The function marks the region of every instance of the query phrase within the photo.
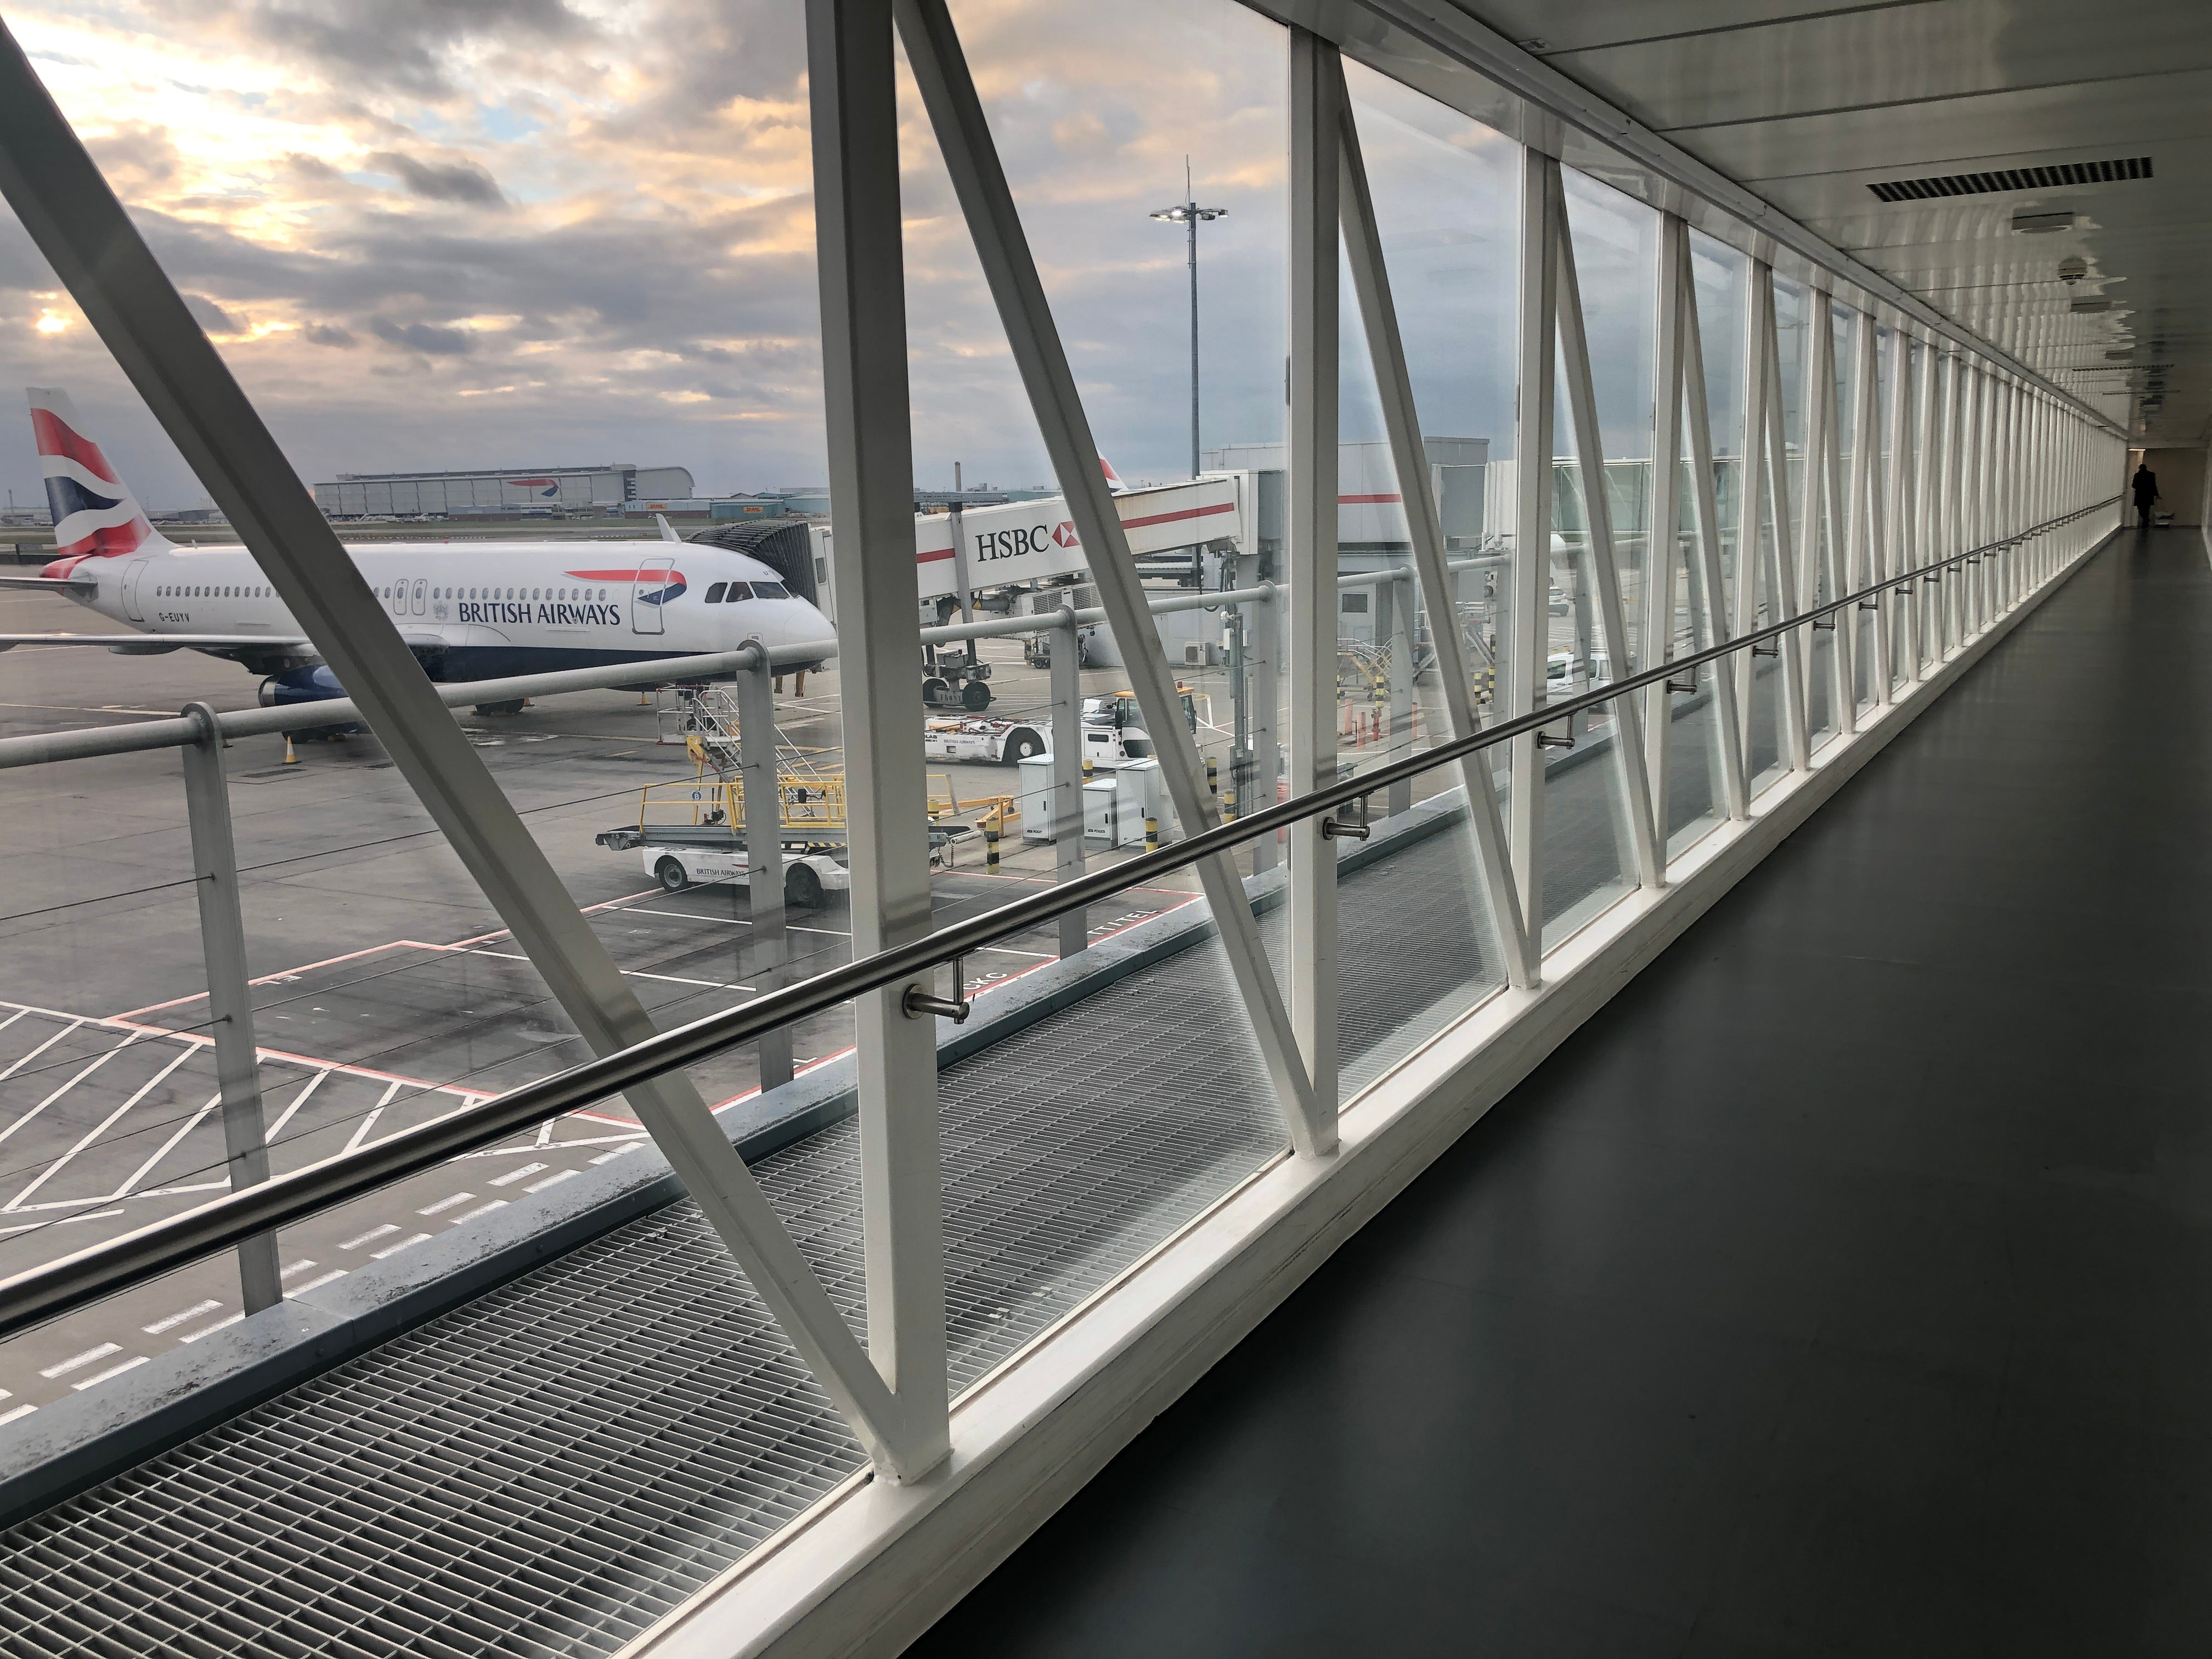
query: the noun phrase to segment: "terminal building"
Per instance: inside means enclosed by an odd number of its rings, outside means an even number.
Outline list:
[[[466,538],[349,551],[323,518],[698,501],[689,480],[629,466],[337,479],[309,498],[24,55],[0,51],[0,186],[252,556],[236,581],[176,573],[58,437],[49,477],[94,551],[12,581],[11,617],[116,599],[143,633],[0,635],[9,952],[0,953],[0,1655],[406,1659],[1107,1659],[1107,1656],[2198,1654],[2212,1651],[2212,1069],[2211,472],[2212,39],[2200,1],[1947,0],[1826,9],[1765,0],[1182,0],[1095,33],[962,35],[945,0],[805,0],[827,488],[578,556]],[[1215,226],[1203,184],[1150,261],[1071,273],[1034,207],[1062,181],[1001,102],[1056,71],[1077,89],[1116,27],[1133,64],[1205,64],[1272,197]],[[945,164],[927,254],[968,237],[1054,492],[973,501],[917,493],[902,185],[923,120]],[[1182,383],[1184,271],[1248,225],[1280,269],[1253,378],[1267,419],[1205,433]],[[1195,476],[1115,492],[1094,420],[1160,386],[1158,442]],[[1115,363],[1081,296],[1166,285],[1165,380]],[[484,683],[442,678],[477,637],[562,655]],[[230,654],[283,646],[301,702],[242,693]]]
[[[622,512],[627,504],[652,497],[688,501],[695,494],[692,475],[683,467],[639,467],[631,463],[592,465],[382,474],[345,473],[314,486],[315,501],[329,519],[457,516]]]

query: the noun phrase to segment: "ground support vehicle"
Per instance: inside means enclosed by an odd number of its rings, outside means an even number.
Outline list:
[[[1117,767],[1157,756],[1153,742],[1143,725],[1143,716],[1133,691],[1123,690],[1113,694],[1084,698],[1080,723],[1084,760],[1094,767]],[[1195,734],[1199,722],[1194,696],[1189,685],[1178,683],[1177,690],[1187,728]]]
[[[675,829],[643,830],[634,826],[600,833],[597,843],[611,850],[641,850],[644,869],[664,890],[676,892],[697,884],[726,884],[750,888],[752,877],[740,833],[715,841],[703,841]],[[781,847],[785,903],[819,910],[850,890],[850,876],[844,846],[804,841],[786,841]]]
[[[1018,764],[1023,760],[1049,753],[1049,722],[996,720],[986,717],[962,719],[932,718],[925,720],[925,755],[930,760]]]
[[[644,867],[664,889],[672,892],[708,882],[750,883],[750,870],[745,850],[744,792],[739,780],[708,774],[703,768],[696,779],[647,786],[641,791],[637,822],[598,834],[596,844],[613,851],[640,851]],[[844,788],[842,776],[810,777],[785,775],[778,779],[777,793],[786,902],[816,908],[849,888]]]

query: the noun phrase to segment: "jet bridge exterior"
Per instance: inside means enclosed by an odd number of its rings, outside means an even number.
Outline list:
[[[1089,569],[1086,554],[1062,495],[915,517],[917,600],[933,613],[937,602],[987,588],[1077,576]],[[1243,471],[1207,475],[1185,483],[1128,490],[1115,498],[1131,552],[1137,557],[1187,548],[1225,544],[1243,548],[1248,519],[1256,515],[1257,473]],[[816,571],[820,580],[819,608],[836,621],[832,527],[825,522],[812,526]]]

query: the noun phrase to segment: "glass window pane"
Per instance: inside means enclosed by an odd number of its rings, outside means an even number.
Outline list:
[[[1598,469],[1613,540],[1611,571],[1598,567],[1587,483],[1571,420],[1572,366],[1562,356],[1559,370],[1555,532],[1547,684],[1553,697],[1576,695],[1626,672],[1639,651],[1644,568],[1648,552],[1659,217],[1656,211],[1571,168],[1563,176],[1601,454]],[[1609,705],[1575,720],[1574,747],[1550,750],[1545,817],[1544,941],[1553,946],[1631,889],[1635,871],[1628,799],[1615,747],[1619,736]],[[1617,586],[1622,632],[1618,641],[1607,638],[1601,580],[1608,575]]]

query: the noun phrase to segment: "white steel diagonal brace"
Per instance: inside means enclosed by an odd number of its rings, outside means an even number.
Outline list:
[[[1743,402],[1745,412],[1739,536],[1732,595],[1735,635],[1741,636],[1759,627],[1768,503],[1766,425],[1768,338],[1761,291],[1771,281],[1771,270],[1755,259],[1750,264],[1745,322]],[[1747,777],[1753,776],[1751,762],[1758,714],[1756,647],[1732,657],[1741,712],[1743,768]]]
[[[1881,556],[1885,532],[1884,434],[1876,323],[1872,314],[1863,314],[1855,338],[1854,451],[1850,471],[1849,558],[1846,586],[1852,591],[1877,580],[1884,575]],[[1869,631],[1873,646],[1868,676],[1870,700],[1877,705],[1887,701],[1888,652],[1883,641],[1885,615],[1880,597],[1875,602],[1875,625]],[[1844,618],[1856,637],[1859,629],[1857,614]]]
[[[1832,296],[1821,291],[1814,295],[1815,364],[1812,387],[1824,425],[1823,438],[1808,459],[1808,473],[1817,469],[1820,538],[1815,560],[1802,580],[1802,591],[1808,606],[1835,599],[1851,590],[1844,575],[1846,557],[1845,501],[1840,452],[1842,425],[1834,338],[1835,311]],[[1825,630],[1830,633],[1829,677],[1830,714],[1838,734],[1856,731],[1852,634],[1854,619],[1832,612]],[[1818,635],[1808,631],[1808,649]],[[1826,592],[1818,586],[1825,576]],[[1859,453],[1855,434],[1854,456]]]
[[[1789,544],[1791,521],[1784,398],[1781,382],[1773,275],[1771,268],[1754,266],[1765,279],[1754,283],[1754,302],[1764,344],[1765,472],[1773,518],[1771,597],[1774,609],[1770,623],[1794,617],[1799,613],[1793,553]],[[1778,636],[1781,669],[1782,751],[1790,769],[1802,771],[1809,769],[1809,735],[1806,677],[1800,629],[1794,629]]]
[[[1709,404],[1690,246],[1686,234],[1678,240],[1673,276],[1680,295],[1680,382],[1672,393],[1683,400],[1690,456],[1697,544],[1697,648],[1711,649],[1729,637]],[[1717,714],[1714,744],[1721,769],[1721,798],[1729,817],[1740,821],[1749,817],[1741,712],[1734,663],[1724,659],[1712,665],[1712,696]],[[1747,500],[1740,508],[1739,548],[1756,532],[1752,505]]]
[[[1683,293],[1678,279],[1679,246],[1686,246],[1688,227],[1677,215],[1661,214],[1659,258],[1656,265],[1656,369],[1654,384],[1652,464],[1643,564],[1638,672],[1674,658],[1677,598],[1682,589],[1680,520],[1685,436],[1680,391],[1684,368]],[[1655,805],[1659,854],[1663,865],[1668,852],[1667,810],[1674,725],[1671,683],[1666,679],[1646,688],[1643,695],[1646,769]]]
[[[1605,463],[1571,234],[1562,198],[1556,221],[1560,244],[1557,255],[1557,325],[1585,503],[1589,557],[1599,598],[1600,618],[1611,678],[1620,678],[1629,672],[1625,622],[1605,475]],[[1610,703],[1617,731],[1612,750],[1621,790],[1616,800],[1626,820],[1626,838],[1639,885],[1652,889],[1663,885],[1664,876],[1657,849],[1651,789],[1644,765],[1640,712],[1632,693]],[[1550,173],[1550,189],[1563,194],[1561,177],[1556,168]]]
[[[1176,812],[1188,834],[1218,822],[1168,664],[1148,609],[1073,375],[981,104],[943,0],[898,0],[900,33],[1045,443],[1116,641],[1120,644]],[[1317,1098],[1299,1054],[1285,1001],[1261,946],[1257,925],[1233,862],[1224,854],[1196,866],[1234,980],[1297,1152],[1306,1156],[1333,1155],[1337,1145],[1337,1102]]]
[[[1510,562],[1502,693],[1508,719],[1528,715],[1547,702],[1549,596],[1553,510],[1557,335],[1556,320],[1559,193],[1553,185],[1559,162],[1534,147],[1523,147],[1521,184],[1514,476],[1515,534]],[[1510,740],[1510,842],[1515,879],[1534,949],[1540,957],[1542,939],[1546,795],[1544,750],[1534,732]]]
[[[1349,95],[1344,100],[1340,210],[1346,246],[1409,527],[1416,571],[1431,618],[1430,635],[1451,736],[1455,740],[1474,734],[1477,726],[1440,519],[1433,492],[1424,487],[1429,476],[1415,402]],[[1460,763],[1474,835],[1478,867],[1510,985],[1525,989],[1535,983],[1539,968],[1514,883],[1493,771],[1486,755],[1475,754]]]
[[[593,1053],[609,1054],[656,1034],[650,1018],[429,682],[252,406],[158,264],[9,33],[0,27],[0,191],[335,675]],[[629,1091],[627,1098],[857,1437],[878,1454],[896,1447],[897,1406],[750,1174],[687,1078],[673,1073]]]

